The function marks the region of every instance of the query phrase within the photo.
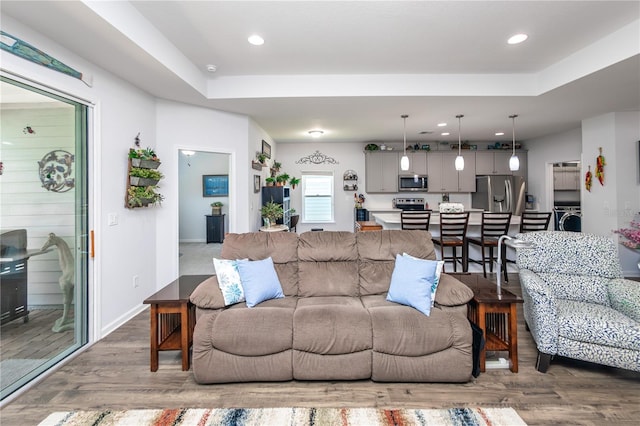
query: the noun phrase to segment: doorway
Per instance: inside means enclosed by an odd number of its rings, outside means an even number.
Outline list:
[[[0,338],[0,398],[5,398],[87,343],[88,229],[87,154],[87,131],[88,107],[73,100],[0,76],[0,90],[2,94],[0,136],[0,246],[2,251],[0,275],[2,314]]]
[[[229,231],[230,204],[229,184],[231,155],[226,153],[195,151],[181,149],[178,151],[179,193],[179,275],[214,274],[212,257],[220,257],[221,243],[225,232]],[[221,212],[213,211],[212,203],[222,203]]]
[[[554,230],[561,231],[581,232],[581,185],[582,181],[581,176],[581,165],[580,161],[567,161],[553,164],[553,201],[554,223]]]

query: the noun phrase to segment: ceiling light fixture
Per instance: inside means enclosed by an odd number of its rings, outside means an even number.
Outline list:
[[[504,134],[504,132],[497,132],[496,131],[495,136],[503,136]]]
[[[400,162],[400,166],[402,171],[408,171],[409,169],[409,161],[408,157],[406,153],[406,120],[409,116],[405,114],[406,115],[401,115],[401,119],[402,117],[404,121],[403,127],[404,129],[404,152]]]
[[[317,138],[323,135],[324,131],[317,129],[313,129],[315,130],[311,130],[308,132],[313,138]]]
[[[248,42],[253,45],[259,46],[264,44],[264,39],[260,36],[256,34],[252,35],[248,38]]]
[[[509,38],[507,42],[512,45],[521,43],[528,39],[528,35],[523,33],[519,33],[514,35]]]
[[[443,127],[447,126],[447,123],[445,122],[441,122],[443,123],[438,123],[437,126],[439,127]]]
[[[464,170],[464,159],[461,154],[461,118],[465,116],[460,114],[461,115],[455,115],[458,120],[458,134],[459,138],[458,149],[458,155],[455,160],[454,164],[457,171],[461,171]]]
[[[441,136],[448,136],[451,134],[448,132],[445,132],[441,133]]]
[[[211,73],[213,73],[217,71],[217,69],[216,65],[210,64],[209,63],[206,67],[207,71]]]
[[[515,147],[516,143],[515,134],[515,118],[519,116],[515,114],[508,117],[512,119],[512,130],[513,134],[512,145],[512,155],[510,158],[509,163],[509,167],[511,171],[518,171],[519,169],[519,160],[515,153]]]

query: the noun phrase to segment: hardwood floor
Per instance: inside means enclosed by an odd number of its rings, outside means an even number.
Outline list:
[[[519,373],[515,374],[507,370],[489,370],[467,384],[347,382],[314,382],[246,383],[202,386],[194,383],[192,371],[181,372],[180,355],[178,351],[161,353],[159,371],[153,374],[149,370],[149,310],[143,312],[61,368],[0,411],[0,424],[5,425],[36,425],[52,411],[187,407],[273,407],[278,406],[447,408],[457,406],[513,407],[529,425],[616,425],[637,424],[640,414],[640,374],[566,359],[554,359],[546,375],[534,370],[536,354],[533,342],[525,328],[520,306],[518,332],[519,358]],[[506,288],[519,294],[517,275],[513,274]]]

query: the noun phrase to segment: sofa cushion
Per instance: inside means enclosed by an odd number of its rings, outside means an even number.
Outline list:
[[[553,292],[556,298],[590,303],[594,303],[609,306],[609,300],[607,286],[609,279],[597,276],[592,276],[565,274],[553,272],[539,272],[538,276],[544,280]]]
[[[260,260],[271,256],[285,296],[296,296],[298,292],[297,258],[298,239],[297,234],[286,232],[255,232],[240,234],[230,233],[225,235],[225,239],[222,246],[221,257],[225,259],[239,259]]]
[[[624,314],[639,323],[640,323],[640,284],[639,282],[626,279],[614,279],[609,282],[608,287],[609,300],[612,308]]]
[[[557,306],[558,324],[559,328],[558,332],[560,336],[576,341],[590,343],[612,347],[640,351],[640,324],[621,313],[611,308],[598,304],[566,300],[557,300]]]
[[[298,256],[299,296],[303,297],[324,296],[358,296],[358,255],[354,233],[346,232],[319,232],[315,231],[301,234],[299,239]]]
[[[424,260],[398,254],[396,260],[387,297],[388,301],[406,305],[414,308],[425,315],[429,315],[431,308],[431,299],[432,287],[435,281],[438,261]]]
[[[318,354],[329,355],[346,354],[371,349],[372,340],[371,329],[371,323],[368,311],[363,306],[359,298],[332,296],[327,297],[320,297],[300,298],[293,319],[293,349]]]
[[[360,285],[359,294],[364,295],[381,294],[388,292],[395,261],[395,255],[405,253],[417,258],[435,260],[436,258],[430,233],[426,231],[390,230],[384,230],[379,232],[360,232],[356,233],[358,253],[360,257],[358,270],[360,278],[359,285]]]
[[[253,261],[241,260],[237,262],[238,270],[241,280],[247,307],[251,308],[266,300],[280,298],[285,298],[276,272],[274,268],[272,259],[269,257],[265,259]]]
[[[240,304],[236,304],[231,308],[217,313],[210,330],[212,344],[214,348],[226,353],[244,356],[259,356],[278,353],[290,349],[292,342],[293,307],[274,307],[258,305],[256,308],[250,309]],[[291,304],[291,302],[280,302],[284,304]]]
[[[230,305],[245,301],[244,293],[237,267],[237,260],[218,259],[214,257],[213,262],[219,286],[223,296],[225,305]]]

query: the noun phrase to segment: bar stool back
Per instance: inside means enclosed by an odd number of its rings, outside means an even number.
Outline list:
[[[552,214],[551,212],[523,212],[521,216],[521,221],[519,231],[521,233],[539,231],[546,231],[548,228]]]
[[[432,238],[433,243],[440,246],[441,256],[441,260],[446,261],[452,261],[454,272],[457,272],[457,263],[461,262],[463,268],[463,272],[467,272],[468,268],[468,246],[466,237],[469,218],[469,212],[462,212],[458,213],[440,213],[440,236]],[[445,256],[445,248],[449,246],[452,250],[451,256]],[[458,256],[457,248],[462,247],[462,256]]]
[[[503,235],[507,235],[511,219],[512,213],[498,212],[483,212],[482,216],[481,231],[481,235],[477,237],[468,237],[468,243],[480,246],[481,250],[482,259],[469,259],[469,261],[482,264],[484,277],[487,278],[486,264],[489,263],[489,271],[493,273],[493,262],[497,260],[497,256],[494,256],[494,248],[498,248],[498,239]],[[507,281],[506,265],[503,265],[503,271],[498,271],[497,273],[503,272],[505,277],[505,281]],[[485,250],[488,248],[488,257]],[[505,258],[503,250],[503,258]]]
[[[423,211],[401,211],[401,229],[406,230],[428,230],[431,216],[431,210],[425,210]]]

